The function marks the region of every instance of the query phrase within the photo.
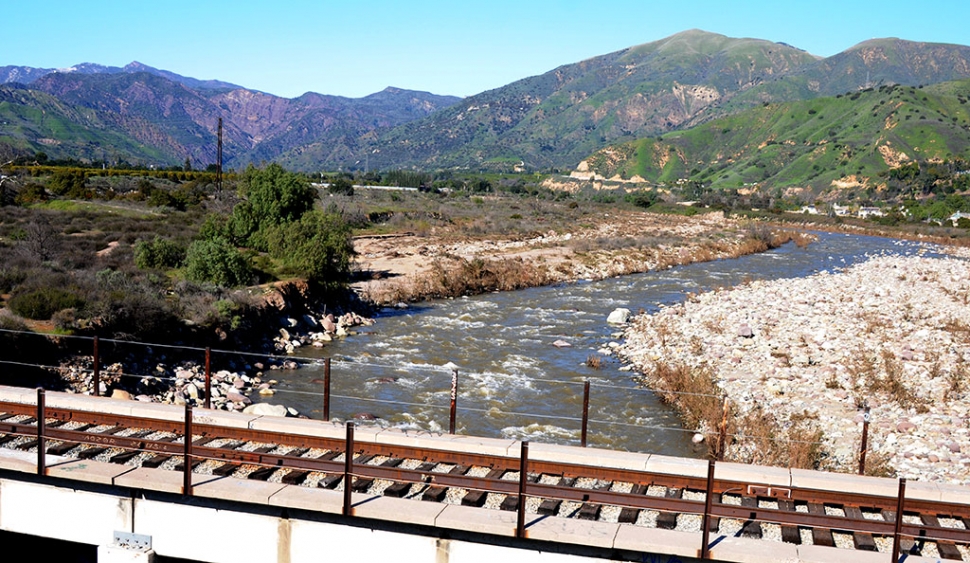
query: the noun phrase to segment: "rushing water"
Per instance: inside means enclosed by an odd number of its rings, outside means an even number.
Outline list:
[[[584,380],[591,382],[588,444],[592,446],[684,456],[699,455],[672,410],[636,384],[615,358],[598,352],[620,338],[617,327],[607,326],[606,317],[617,307],[651,312],[684,299],[687,293],[732,286],[746,280],[788,278],[841,269],[880,253],[916,254],[933,251],[915,243],[852,235],[819,233],[819,241],[803,249],[791,244],[766,253],[605,280],[431,302],[404,310],[389,309],[378,316],[376,324],[347,339],[335,342],[317,353],[333,357],[331,418],[348,418],[362,412],[378,416],[377,424],[435,431],[448,431],[452,371],[444,365],[454,363],[459,373],[457,427],[459,433],[567,444],[579,444]],[[322,418],[322,365],[311,365],[286,375],[272,401],[290,405],[313,418]],[[602,357],[599,370],[586,365],[589,356]],[[560,340],[570,346],[554,346]]]

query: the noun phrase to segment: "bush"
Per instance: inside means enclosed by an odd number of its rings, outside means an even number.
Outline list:
[[[304,215],[300,220],[274,230],[268,235],[273,257],[281,261],[287,271],[295,275],[306,277],[309,282],[335,289],[349,279],[353,250],[350,227],[338,213],[314,211]]]
[[[10,310],[22,317],[33,320],[48,320],[58,311],[71,308],[81,308],[84,304],[83,299],[73,291],[57,287],[44,287],[28,290],[14,294],[7,303]]]
[[[193,281],[214,283],[221,286],[234,287],[249,284],[252,279],[252,269],[244,256],[224,238],[217,237],[210,240],[199,240],[192,243],[187,250],[185,260],[187,278]]]
[[[305,178],[285,170],[279,164],[271,164],[262,170],[251,167],[247,170],[243,190],[246,200],[235,207],[229,221],[230,234],[239,241],[261,251],[269,251],[266,241],[267,233],[274,227],[298,220],[305,213],[312,209],[317,196],[316,192]]]
[[[153,269],[176,268],[180,266],[185,259],[186,249],[181,245],[173,241],[156,237],[150,241],[143,240],[136,242],[134,249],[134,260],[137,267],[141,269]]]

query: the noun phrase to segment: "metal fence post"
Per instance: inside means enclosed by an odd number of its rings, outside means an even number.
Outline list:
[[[45,391],[42,387],[37,389],[37,449],[37,475],[46,475],[46,439],[45,435],[46,425],[46,398]]]
[[[343,508],[342,512],[344,516],[351,516],[352,512],[353,465],[354,451],[354,422],[348,422],[346,426],[345,462],[344,467],[344,485]]]
[[[205,396],[204,407],[207,409],[211,408],[211,351],[210,347],[206,347],[205,352]]]
[[[458,370],[454,368],[452,373],[451,392],[450,414],[449,431],[450,434],[454,435],[456,430],[457,393],[458,387]]]
[[[192,411],[192,407],[190,403],[186,403],[185,407],[184,436],[183,461],[184,465],[183,474],[183,494],[189,496],[193,496],[192,475],[192,444],[193,440],[192,435],[192,420],[193,416]]]
[[[518,498],[517,517],[516,538],[525,538],[525,515],[526,493],[526,486],[528,478],[528,463],[529,441],[522,441],[520,449],[520,468]]]
[[[706,493],[704,513],[702,523],[702,540],[701,559],[706,560],[710,558],[709,536],[710,528],[710,521],[713,498],[715,464],[715,460],[709,460],[707,479]]]
[[[892,560],[893,563],[898,563],[899,557],[901,538],[901,532],[906,484],[906,478],[899,478],[899,484],[896,513],[895,516],[895,527],[893,539]]]
[[[330,421],[330,398],[331,376],[331,358],[327,357],[324,364],[324,394],[323,417],[324,421]]]
[[[583,414],[582,415],[581,446],[585,448],[587,444],[588,429],[589,413],[590,387],[590,383],[587,379],[584,384]]]
[[[722,420],[720,425],[717,450],[717,454],[716,456],[718,461],[722,461],[724,457],[726,447],[727,429],[727,425],[729,410],[729,400],[725,397],[723,401],[723,407]]]
[[[870,419],[870,407],[866,404],[863,419],[863,428],[860,448],[859,467],[858,475],[864,475],[865,473],[866,456],[868,447],[867,443],[868,439],[868,434]]]
[[[93,336],[93,374],[92,379],[93,387],[92,394],[95,396],[100,396],[100,369],[99,346],[99,340],[98,336]]]

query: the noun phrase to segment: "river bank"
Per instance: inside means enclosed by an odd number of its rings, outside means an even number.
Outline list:
[[[360,278],[352,287],[364,301],[382,306],[498,291],[505,291],[587,280],[597,280],[761,252],[795,239],[800,243],[806,242],[797,230],[782,228],[771,229],[762,223],[727,218],[721,211],[691,217],[635,211],[616,210],[587,223],[575,225],[568,230],[550,231],[523,237],[483,237],[459,240],[411,235],[388,237],[361,237],[354,241]]]
[[[762,420],[769,436],[794,439],[786,447],[805,450],[808,442],[820,442],[806,459],[824,469],[857,472],[864,404],[872,409],[866,472],[932,481],[970,483],[970,372],[966,363],[970,356],[970,264],[966,260],[892,256],[878,256],[843,271],[824,271],[806,278],[753,282],[731,289],[701,293],[651,315],[638,315],[628,328],[618,354],[637,368],[647,384],[684,406],[674,380],[711,383],[707,389],[730,400],[732,422]],[[741,461],[760,462],[766,433],[734,424],[725,457]],[[708,412],[691,413],[697,430],[711,438],[721,418],[719,399],[707,404]]]

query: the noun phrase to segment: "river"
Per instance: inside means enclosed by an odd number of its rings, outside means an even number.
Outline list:
[[[452,370],[446,363],[458,366],[457,433],[578,445],[580,437],[584,381],[590,380],[589,446],[692,457],[704,454],[691,443],[692,431],[682,428],[675,413],[648,391],[637,386],[618,360],[600,352],[621,338],[622,328],[606,324],[607,315],[617,307],[654,312],[661,306],[679,303],[689,293],[733,286],[748,280],[806,276],[823,270],[836,271],[880,253],[911,254],[933,252],[932,247],[910,242],[855,235],[818,233],[819,240],[803,249],[791,244],[765,253],[610,279],[430,302],[404,309],[387,309],[376,317],[376,324],[320,350],[301,349],[299,355],[332,356],[331,418],[346,419],[363,412],[377,416],[373,424],[437,432],[448,431]],[[286,404],[313,418],[322,418],[322,365],[311,365],[285,375],[270,402]],[[601,358],[598,369],[587,365],[589,357]]]

